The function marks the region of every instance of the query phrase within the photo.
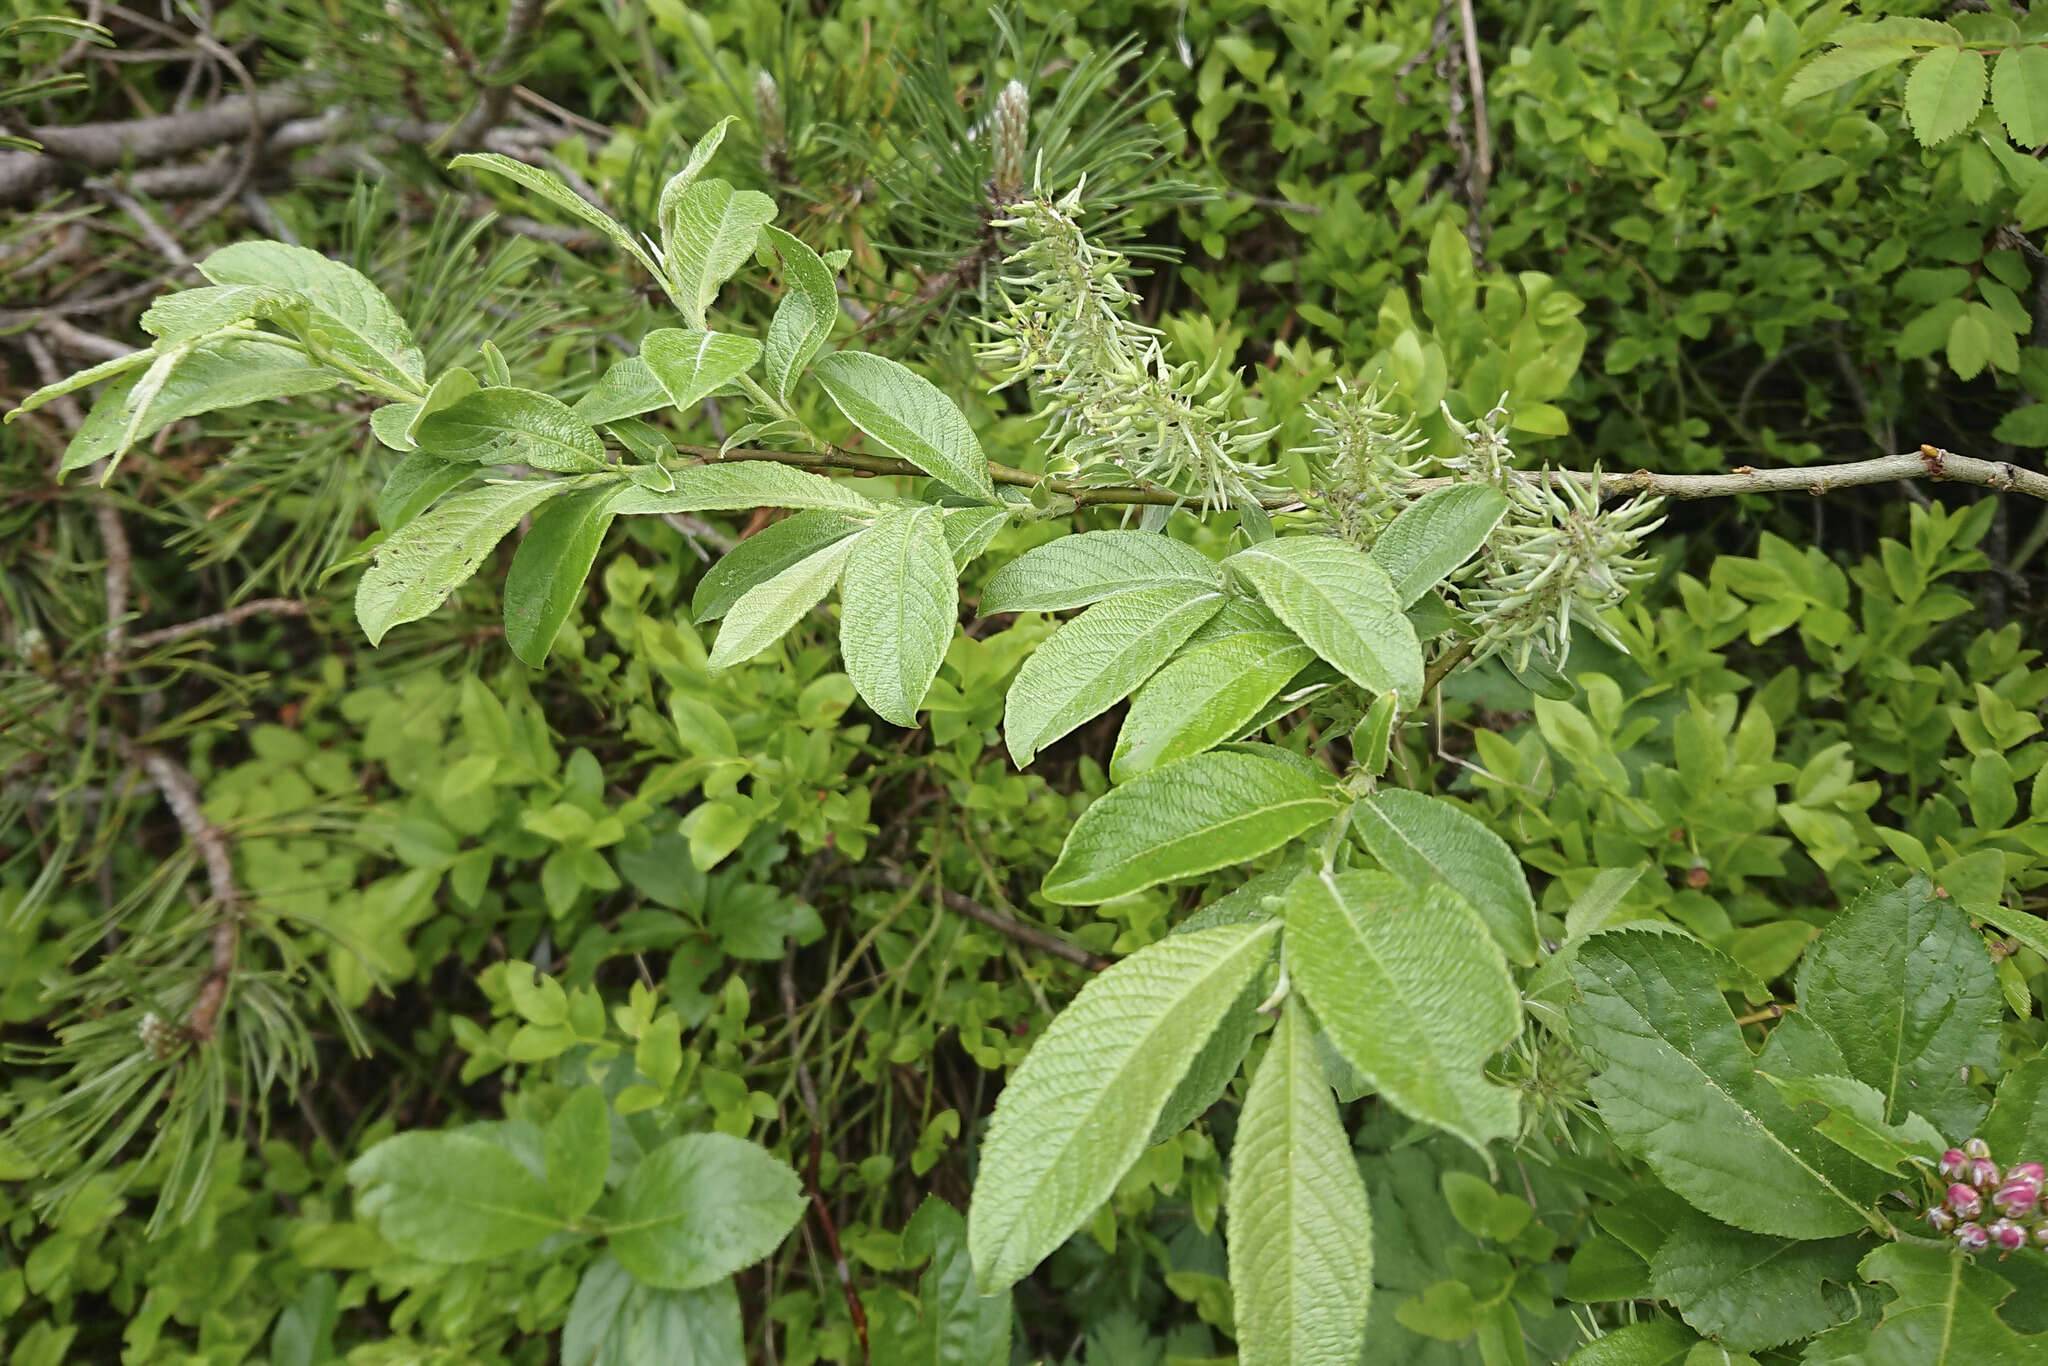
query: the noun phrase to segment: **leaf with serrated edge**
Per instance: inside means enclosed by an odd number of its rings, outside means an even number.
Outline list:
[[[614,486],[575,490],[541,510],[516,551],[502,591],[506,641],[518,659],[535,669],[543,665],[559,630],[581,600],[583,586],[614,517],[608,505],[620,490]]]
[[[1483,1152],[1488,1141],[1512,1136],[1519,1127],[1518,1094],[1485,1079],[1483,1065],[1521,1030],[1520,1004],[1505,960],[1473,910],[1448,888],[1417,889],[1385,873],[1323,871],[1305,873],[1289,889],[1284,915],[1288,932],[1288,967],[1336,1048],[1389,1102],[1410,1116],[1446,1129]]]
[[[1655,1295],[1676,1305],[1685,1322],[1734,1351],[1755,1352],[1821,1333],[1847,1317],[1854,1302],[1843,1308],[1825,1293],[1825,1284],[1852,1285],[1861,1244],[1849,1236],[1823,1240],[1790,1240],[1736,1230],[1688,1209],[1678,1216],[1650,1263]]]
[[[1340,807],[1325,783],[1288,765],[1256,755],[1213,751],[1156,770],[1116,787],[1088,807],[1070,829],[1058,860],[1045,877],[1042,894],[1058,904],[1095,904],[1152,886],[1251,861],[1334,816]]]
[[[1013,681],[1006,698],[1004,729],[1007,745],[1018,768],[1027,765],[1036,752],[1116,704],[1151,676],[1225,602],[1222,593],[1192,585],[1176,584],[1124,593],[1098,603],[1056,630],[1029,656]]]
[[[1717,984],[1713,952],[1682,935],[1625,929],[1592,936],[1581,948],[1572,973],[1581,995],[1569,1012],[1572,1038],[1599,1068],[1590,1089],[1617,1147],[1645,1161],[1665,1185],[1708,1214],[1748,1231],[1794,1238],[1817,1238],[1846,1233],[1867,1226],[1866,1210],[1885,1178],[1815,1134],[1757,1073],[1758,1059],[1750,1052]]]
[[[454,589],[473,575],[482,560],[524,515],[547,499],[565,491],[566,485],[553,480],[490,484],[453,496],[398,528],[384,542],[358,584],[355,600],[357,620],[373,645],[377,645],[392,626],[424,617],[437,609]]]
[[[1017,1282],[1088,1219],[1144,1150],[1157,1117],[1205,1042],[1251,978],[1268,959],[1279,923],[1270,921],[1172,936],[1141,949],[1091,980],[1053,1021],[1004,1087],[988,1125],[969,1212],[968,1243],[982,1289],[992,1293]]]
[[[1372,1224],[1366,1189],[1315,1050],[1313,1031],[1300,1004],[1288,999],[1271,1043],[1252,1079],[1231,1152],[1228,1204],[1228,1252],[1241,1366],[1357,1366],[1363,1345],[1372,1280]]]
[[[838,582],[854,544],[852,538],[825,545],[742,595],[726,613],[708,663],[718,670],[751,658],[775,643],[825,597]]]
[[[1905,102],[1908,120],[1916,137],[1923,146],[1933,146],[1963,131],[1975,120],[1982,107],[1986,89],[1986,68],[1983,53],[1958,47],[1937,47],[1917,61],[1907,79]]]
[[[1421,698],[1423,673],[1420,645],[1384,570],[1363,553],[1335,539],[1321,536],[1291,536],[1242,550],[1223,563],[1251,586],[1282,621],[1327,661],[1363,687],[1375,692],[1394,690],[1404,703]]]
[[[1472,905],[1509,959],[1524,966],[1536,962],[1538,939],[1535,903],[1519,860],[1503,839],[1450,800],[1390,787],[1355,805],[1353,822],[1371,852],[1389,871],[1419,887],[1441,884],[1450,887]]]
[[[1460,484],[1432,491],[1402,511],[1373,544],[1369,557],[1386,571],[1401,606],[1406,609],[1480,549],[1507,510],[1507,496],[1489,485]]]
[[[2012,1291],[2012,1284],[1990,1268],[1949,1248],[1890,1243],[1867,1253],[1858,1267],[1864,1279],[1890,1286],[1897,1294],[1887,1305],[1856,1366],[2040,1366],[2048,1361],[2048,1334],[2020,1334],[1997,1313]]]
[[[1315,657],[1312,650],[1289,632],[1242,633],[1186,650],[1158,671],[1134,694],[1112,758],[1110,771],[1113,781],[1121,782],[1237,738],[1281,688]]]
[[[716,332],[681,329],[657,329],[643,338],[640,355],[676,407],[686,412],[753,366],[762,353],[761,344],[753,338]]]
[[[707,571],[699,582],[692,599],[692,620],[699,623],[721,618],[744,593],[812,553],[858,530],[858,525],[839,513],[811,509],[777,521],[742,541]]]
[[[356,270],[308,248],[277,242],[242,242],[219,249],[199,264],[198,270],[217,285],[243,285],[288,290],[308,298],[314,307],[307,326],[331,352],[352,364],[418,392],[424,385],[423,357],[408,325],[378,287]]]
[[[1813,1122],[1816,1132],[1888,1174],[1910,1174],[1915,1165],[1930,1169],[1947,1144],[1939,1131],[1917,1113],[1907,1113],[1899,1123],[1886,1122],[1883,1096],[1873,1087],[1849,1077],[1832,1075],[1781,1077],[1760,1068],[1760,1073],[1791,1106],[1813,1102],[1826,1108],[1825,1116]]]
[[[2048,142],[2048,51],[2035,43],[2009,48],[1998,57],[1991,80],[1991,97],[1999,118],[2015,141],[2029,149]]]
[[[1134,531],[1102,531],[1067,535],[1028,551],[992,574],[978,604],[979,615],[1026,611],[1056,611],[1085,606],[1122,592],[1168,585],[1182,585],[1215,590],[1223,582],[1217,565],[1194,548],[1157,533]]]
[[[829,338],[840,312],[839,298],[831,270],[811,247],[783,230],[771,226],[763,230],[782,262],[783,294],[772,318],[766,340],[766,372],[771,392],[786,401],[798,375],[810,363]]]
[[[661,213],[665,260],[674,300],[692,327],[704,328],[706,312],[725,282],[754,255],[762,227],[774,219],[775,201],[759,191],[734,189],[726,180],[718,179],[691,184]]]
[[[842,582],[841,650],[847,673],[862,698],[886,721],[911,728],[955,631],[958,607],[953,562],[937,508],[927,506],[892,510],[854,540]]]
[[[960,493],[994,501],[995,495],[985,456],[968,422],[957,406],[935,385],[893,360],[868,353],[840,350],[817,360],[812,371],[844,416],[877,443]]]
[[[1788,106],[1819,96],[1872,73],[1894,65],[1915,55],[1918,50],[1908,39],[1882,39],[1849,45],[1818,55],[1799,70],[1786,86],[1782,102]]]
[[[673,470],[673,490],[636,486],[623,491],[613,510],[621,515],[652,515],[706,511],[750,510],[762,507],[832,510],[855,515],[876,515],[882,507],[843,483],[780,464],[763,461],[740,461],[689,467]]]

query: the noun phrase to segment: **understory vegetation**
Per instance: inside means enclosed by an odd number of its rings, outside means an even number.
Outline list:
[[[2048,19],[2019,6],[1603,0],[812,6],[612,0],[0,0],[0,1362],[308,1366],[940,1363],[944,1366],[2020,1366],[2048,1362],[2048,473]]]

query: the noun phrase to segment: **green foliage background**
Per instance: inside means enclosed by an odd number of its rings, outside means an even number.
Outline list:
[[[367,1152],[392,1135],[485,1123],[518,1152],[596,1085],[617,1117],[613,1178],[665,1145],[718,1134],[762,1144],[802,1179],[801,1228],[732,1282],[751,1361],[939,1361],[1180,1364],[1231,1360],[1236,1327],[1219,1221],[1245,1085],[1132,1166],[1098,1216],[1016,1289],[1011,1320],[973,1302],[960,1218],[1002,1080],[1101,962],[1157,943],[1249,870],[1074,907],[1042,890],[1074,820],[1108,790],[1115,726],[1093,723],[1019,772],[999,733],[1008,683],[1055,621],[1035,612],[955,638],[914,731],[863,709],[822,611],[752,662],[714,673],[701,620],[717,553],[764,529],[743,515],[620,520],[544,669],[512,657],[489,582],[369,649],[347,607],[392,465],[352,401],[317,394],[176,423],[101,485],[53,477],[66,432],[48,409],[0,432],[0,1028],[0,1356],[13,1366],[66,1362],[552,1362],[599,1243],[585,1232],[454,1265],[400,1252],[365,1206]],[[1304,400],[1337,377],[1381,387],[1439,455],[1503,396],[1526,461],[1684,473],[1842,461],[1930,446],[2035,468],[2048,441],[2048,174],[1994,64],[1974,102],[1925,94],[1950,48],[1892,29],[1885,62],[1788,104],[1804,63],[1845,43],[1846,6],[1786,1],[1476,5],[1486,152],[1454,4],[841,6],[563,0],[543,7],[506,124],[642,229],[690,141],[737,113],[720,172],[781,202],[781,227],[845,262],[850,336],[941,381],[999,462],[1042,469],[1028,404],[978,366],[1000,253],[968,133],[1013,78],[1028,90],[1041,175],[1058,189],[1085,170],[1104,208],[1090,223],[1140,263],[1144,321],[1204,363],[1279,449],[1313,444]],[[1558,696],[1494,664],[1451,677],[1432,715],[1394,740],[1400,785],[1452,795],[1528,867],[1550,945],[1625,919],[1689,930],[1758,1007],[1801,1002],[1816,940],[1868,886],[1923,875],[1994,963],[1996,1080],[2040,1074],[2048,842],[2040,507],[1937,483],[1677,505],[1610,645],[1582,633]],[[143,304],[216,245],[285,236],[354,264],[386,289],[441,369],[492,341],[519,380],[572,395],[671,313],[592,231],[505,183],[445,169],[455,145],[395,128],[460,126],[506,17],[494,5],[231,0],[151,24],[112,16],[116,53],[24,22],[0,40],[0,74],[76,73],[71,89],[25,90],[9,132],[172,110],[187,79],[306,82],[331,128],[269,158],[221,202],[56,186],[0,211],[0,353],[8,402],[100,357],[78,331],[135,345]],[[1880,1283],[1901,1312],[1929,1293],[1922,1249],[1806,1242],[1812,1304],[1764,1292],[1781,1323],[1734,1323],[1699,1310],[1643,1230],[1672,1220],[1674,1197],[1588,1131],[1588,1059],[1533,1031],[1492,1065],[1532,1118],[1498,1166],[1338,1081],[1374,1211],[1369,1362],[1686,1361],[1725,1347],[1760,1361],[2041,1361],[2048,1267],[2033,1250],[1981,1271],[1978,1356],[1787,1346],[1838,1322],[1869,1335]],[[187,769],[264,924],[247,1049],[297,1089],[229,1075],[188,1144],[47,1145],[52,1107],[138,1050],[137,1013],[183,1014],[206,969],[204,862],[118,735]],[[106,669],[109,505],[133,541],[130,653]],[[2040,21],[2001,7],[1952,17],[1965,40],[2039,53]],[[654,1311],[597,1359],[705,1361]],[[149,632],[277,596],[305,605],[157,642]],[[1564,1018],[1570,968],[1523,984],[1532,1016]],[[763,328],[776,301],[745,271],[726,312]],[[2048,1152],[2040,1121],[2007,1120],[2001,1160]],[[1933,1118],[1958,1141],[1984,1108],[1967,1096]],[[998,533],[1007,559],[1053,534],[1032,522]],[[1069,951],[996,931],[989,912]],[[714,403],[694,439],[727,436]]]

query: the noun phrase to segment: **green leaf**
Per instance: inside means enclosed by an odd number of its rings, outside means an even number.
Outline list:
[[[374,1224],[385,1241],[404,1255],[440,1263],[459,1263],[499,1257],[536,1245],[565,1228],[544,1187],[508,1150],[474,1133],[417,1130],[383,1140],[348,1167],[348,1178],[356,1189],[357,1216]]]
[[[1950,1249],[1890,1243],[1867,1253],[1859,1267],[1864,1279],[1888,1285],[1896,1292],[1858,1361],[1873,1366],[1980,1366],[1987,1363],[2033,1366],[2048,1361],[2048,1334],[2019,1334],[1996,1313],[2012,1292],[2012,1284],[1986,1266]]]
[[[735,1288],[730,1278],[693,1291],[663,1290],[641,1284],[610,1255],[590,1264],[576,1290],[561,1335],[561,1366],[638,1366],[655,1361],[665,1366],[747,1366],[740,1306]]]
[[[1373,544],[1369,557],[1386,572],[1401,608],[1407,608],[1477,552],[1508,509],[1508,499],[1499,490],[1484,484],[1458,484],[1434,490],[1402,511]]]
[[[1237,634],[1183,652],[1159,670],[1134,694],[1111,761],[1111,779],[1120,782],[1238,738],[1272,698],[1314,658],[1314,652],[1291,633],[1285,631]]]
[[[1861,1246],[1854,1238],[1799,1241],[1747,1233],[1688,1210],[1678,1218],[1652,1259],[1651,1276],[1655,1295],[1676,1305],[1688,1325],[1734,1351],[1754,1352],[1815,1335],[1855,1315],[1855,1300],[1847,1294],[1830,1294],[1827,1286],[1852,1287]]]
[[[1037,647],[1016,675],[1006,696],[1004,729],[1008,748],[1018,768],[1026,766],[1037,752],[1120,701],[1153,674],[1225,602],[1221,592],[1194,585],[1174,584],[1122,593],[1098,603],[1060,627]]]
[[[2010,47],[1998,57],[1990,82],[1992,103],[1999,119],[2016,142],[2029,149],[2048,143],[2048,50],[2036,43]]]
[[[1200,1050],[1161,1111],[1146,1145],[1147,1150],[1182,1132],[1220,1101],[1238,1074],[1251,1045],[1266,1020],[1260,1009],[1265,992],[1256,977],[1226,1014]],[[1230,921],[1219,915],[1206,925],[1191,924],[1193,917],[1174,927],[1174,933],[1192,933]]]
[[[566,1217],[576,1219],[592,1207],[603,1193],[611,1154],[610,1113],[601,1087],[585,1086],[572,1091],[545,1128],[543,1148],[548,1189],[557,1209]]]
[[[928,1195],[903,1231],[902,1246],[905,1262],[930,1261],[919,1281],[916,1319],[892,1316],[880,1321],[869,1359],[909,1366],[1009,1366],[1012,1329],[1011,1294],[981,1295],[967,1249],[965,1220],[950,1204]]]
[[[595,426],[669,407],[672,399],[645,360],[637,356],[623,357],[612,364],[591,388],[570,409],[581,420]]]
[[[1625,1325],[1591,1342],[1570,1357],[1566,1366],[1678,1366],[1686,1361],[1699,1338],[1679,1324],[1666,1319]]]
[[[664,240],[664,250],[672,254],[680,227],[677,223],[684,195],[696,181],[722,143],[732,124],[738,121],[737,115],[728,115],[710,128],[692,147],[684,165],[665,183],[658,201],[657,218]]]
[[[1800,68],[1788,83],[1783,95],[1783,104],[1788,107],[1829,92],[1869,74],[1895,65],[1915,55],[1920,49],[1904,37],[1857,42],[1820,54]]]
[[[1000,1093],[984,1139],[968,1222],[968,1242],[982,1289],[995,1292],[1016,1283],[1088,1219],[1142,1153],[1159,1114],[1212,1032],[1269,956],[1279,924],[1269,921],[1172,936],[1139,950],[1091,980],[1053,1021]]]
[[[635,237],[602,210],[584,199],[553,173],[496,153],[469,153],[455,157],[449,169],[474,169],[487,171],[510,179],[597,230],[637,261],[657,280],[667,279],[660,266]]]
[[[700,623],[721,618],[749,590],[820,549],[852,534],[859,527],[840,514],[814,510],[797,513],[774,523],[736,545],[700,579],[692,599],[692,619]]]
[[[678,329],[659,329],[649,333],[642,341],[640,354],[675,407],[686,412],[751,368],[762,354],[761,344],[753,338],[724,333]]]
[[[472,576],[483,559],[523,516],[545,500],[564,491],[565,485],[550,480],[489,484],[455,495],[395,530],[378,550],[374,561],[358,583],[355,601],[357,620],[374,646],[392,626],[422,618],[437,609],[453,590]]]
[[[767,227],[764,234],[781,260],[783,293],[772,318],[766,340],[767,370],[770,391],[787,402],[795,380],[828,341],[840,311],[839,297],[831,270],[809,246],[780,228]]]
[[[955,565],[956,573],[982,554],[994,538],[1018,511],[1018,507],[1005,504],[991,507],[974,506],[942,508],[944,532]]]
[[[294,290],[257,285],[219,285],[181,291],[158,298],[139,319],[143,329],[164,342],[185,341],[246,321],[269,319],[294,310],[307,310],[315,306],[311,298]]]
[[[2048,1156],[2048,1057],[2036,1057],[2019,1064],[2000,1082],[1991,1112],[1977,1131],[2004,1162]]]
[[[1423,672],[1420,645],[1384,570],[1361,552],[1329,536],[1293,536],[1245,549],[1225,560],[1225,566],[1254,588],[1276,615],[1322,657],[1355,682],[1373,692],[1395,691],[1405,703],[1421,698]]]
[[[724,283],[755,254],[762,227],[774,219],[776,207],[771,197],[754,190],[735,191],[727,181],[717,179],[690,184],[674,197],[664,194],[660,212],[665,261],[675,303],[693,328],[704,328],[706,312]]]
[[[995,496],[985,457],[967,420],[951,399],[929,381],[887,357],[854,351],[838,351],[817,360],[812,371],[844,416],[877,443],[959,492],[994,502]]]
[[[1116,787],[1088,807],[1070,829],[1058,860],[1045,878],[1042,893],[1054,903],[1071,905],[1100,903],[1156,885],[1251,861],[1334,816],[1340,808],[1326,783],[1283,763],[1250,754],[1213,751],[1155,770]]]
[[[1134,531],[1105,531],[1066,535],[1031,550],[995,571],[981,595],[977,614],[984,616],[1007,612],[1064,610],[1088,605],[1123,592],[1144,588],[1179,586],[1216,591],[1223,583],[1217,564],[1190,546],[1157,533]]]
[[[404,433],[407,450],[416,446],[419,424],[429,415],[439,412],[479,389],[479,383],[470,371],[461,367],[452,367],[438,376],[422,400],[413,406],[414,414]]]
[[[1450,800],[1390,787],[1353,806],[1353,822],[1372,854],[1393,874],[1418,887],[1441,885],[1451,888],[1472,905],[1509,960],[1525,965],[1536,962],[1538,943],[1535,903],[1519,860],[1501,838]]]
[[[126,372],[103,391],[67,446],[59,468],[66,472],[121,453],[171,423],[208,412],[334,388],[340,381],[333,371],[310,362],[296,347],[251,336],[219,339],[181,347],[173,364],[145,389],[142,380],[171,357],[158,357],[147,370]],[[61,385],[39,393],[54,395]],[[31,405],[26,402],[16,412],[27,411]]]
[[[467,393],[446,407],[422,416],[412,431],[419,448],[446,460],[492,465],[521,464],[553,472],[586,473],[606,470],[605,447],[597,432],[560,401],[536,391],[512,387],[491,387]]]
[[[1475,1236],[1503,1244],[1512,1242],[1531,1222],[1533,1211],[1528,1201],[1521,1196],[1495,1190],[1491,1183],[1472,1173],[1447,1170],[1439,1181],[1447,1204],[1460,1226]]]
[[[1921,1166],[1930,1167],[1947,1144],[1940,1133],[1917,1113],[1908,1113],[1898,1125],[1886,1122],[1884,1097],[1873,1087],[1848,1077],[1824,1075],[1787,1078],[1760,1072],[1788,1104],[1816,1103],[1827,1108],[1825,1117],[1815,1122],[1815,1130],[1849,1152],[1889,1174],[1907,1174],[1918,1156],[1927,1159]]]
[[[1288,931],[1288,970],[1307,996],[1334,1047],[1393,1105],[1416,1119],[1444,1128],[1480,1150],[1493,1139],[1511,1137],[1519,1128],[1518,1094],[1485,1080],[1483,1064],[1521,1030],[1520,1004],[1506,962],[1469,905],[1446,888],[1416,889],[1384,873],[1305,873],[1289,889],[1284,916]]]
[[[1937,47],[1918,60],[1907,79],[1905,98],[1907,116],[1915,136],[1923,146],[1933,146],[1963,131],[1975,121],[1983,104],[1986,88],[1986,62],[1980,51],[1958,47]]]
[[[674,488],[666,490],[637,484],[623,491],[613,510],[621,515],[652,515],[706,511],[749,510],[761,507],[816,508],[872,517],[882,508],[846,484],[774,462],[751,460],[681,468],[672,471]]]
[[[358,271],[310,249],[279,242],[259,241],[233,244],[215,251],[197,266],[201,273],[216,284],[266,287],[296,293],[310,301],[313,309],[303,327],[305,334],[347,362],[417,393],[426,386],[422,355],[406,323],[379,288]]]
[[[1372,1280],[1372,1220],[1364,1183],[1314,1048],[1313,1032],[1299,1003],[1287,1000],[1271,1044],[1254,1075],[1238,1127],[1230,1163],[1228,1255],[1242,1366],[1357,1366],[1363,1346]]]
[[[2000,1055],[2001,996],[1990,957],[1968,916],[1950,902],[1934,897],[1925,878],[1916,878],[1904,888],[1873,888],[1832,919],[1823,935],[1807,949],[1797,976],[1801,1013],[1828,1034],[1843,1054],[1849,1075],[1876,1087],[1884,1098],[1883,1119],[1897,1124],[1909,1110],[1921,1112],[1941,1131],[1963,1137],[1973,1133],[1985,1110],[1962,1075],[1969,1066],[1996,1069]]]
[[[610,1252],[633,1276],[649,1286],[684,1291],[709,1285],[774,1252],[802,1215],[805,1200],[796,1173],[760,1146],[722,1133],[694,1133],[670,1140],[642,1157],[608,1206],[607,1233]]]
[[[379,526],[388,532],[411,520],[445,494],[476,476],[475,467],[451,463],[424,452],[414,451],[403,457],[392,469],[378,498],[377,515]]]
[[[841,650],[847,672],[860,695],[877,714],[896,725],[912,727],[956,629],[958,606],[953,560],[936,507],[893,509],[853,540],[842,583]]]
[[[708,662],[715,671],[750,659],[777,641],[821,601],[839,581],[857,538],[832,541],[742,594],[725,615]]]
[[[1624,929],[1594,936],[1582,946],[1572,972],[1582,997],[1570,1010],[1571,1037],[1600,1069],[1590,1087],[1616,1146],[1647,1163],[1669,1188],[1709,1215],[1748,1231],[1794,1238],[1828,1237],[1862,1228],[1883,1178],[1815,1134],[1765,1083],[1716,982],[1713,951],[1679,934]]]
[[[614,517],[609,505],[619,492],[617,485],[571,491],[542,510],[517,548],[503,590],[506,639],[515,656],[532,668],[542,667],[559,630],[581,599],[584,583]]]
[[[154,349],[143,349],[116,357],[37,389],[24,398],[1,419],[8,423],[65,395],[126,373],[132,370],[145,369],[157,358]],[[330,375],[330,383],[339,382]]]

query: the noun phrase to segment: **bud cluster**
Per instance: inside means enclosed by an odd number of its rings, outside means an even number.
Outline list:
[[[1412,482],[1421,476],[1429,457],[1420,454],[1426,445],[1412,418],[1403,419],[1387,411],[1376,388],[1354,388],[1339,377],[1336,393],[1315,399],[1309,407],[1318,444],[1301,448],[1318,485],[1310,500],[1338,536],[1359,549],[1369,549],[1388,524],[1415,499]]]
[[[2021,1162],[2002,1172],[1982,1139],[1972,1138],[1960,1148],[1946,1149],[1935,1170],[1947,1184],[1921,1215],[1936,1232],[1952,1237],[1959,1248],[1968,1253],[1991,1249],[2003,1255],[2029,1246],[2048,1249],[2048,1208],[2043,1205],[2044,1167],[2038,1162]]]
[[[1224,357],[1213,358],[1207,367],[1168,364],[1158,332],[1130,318],[1139,297],[1122,282],[1129,265],[1124,255],[1092,245],[1080,230],[1080,187],[1057,201],[1043,197],[1016,204],[996,227],[1023,229],[1027,244],[1004,263],[1013,269],[1000,280],[1004,312],[990,324],[996,337],[981,348],[998,373],[997,388],[1028,379],[1047,420],[1046,440],[1052,455],[1085,482],[1150,481],[1182,493],[1206,509],[1226,508],[1266,491],[1251,460],[1271,435],[1229,412],[1228,395],[1217,386]]]
[[[1008,206],[1020,196],[1024,188],[1027,162],[1029,97],[1025,87],[1014,78],[1004,88],[998,97],[990,122],[991,194],[998,205]]]
[[[178,1053],[187,1041],[187,1035],[182,1028],[151,1011],[145,1013],[138,1023],[137,1032],[144,1050],[156,1061],[167,1061]]]

